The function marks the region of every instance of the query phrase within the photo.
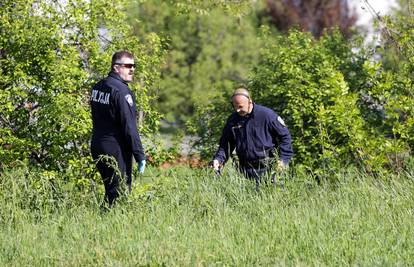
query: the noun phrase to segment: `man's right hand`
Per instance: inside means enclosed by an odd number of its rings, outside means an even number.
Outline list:
[[[211,166],[214,170],[219,171],[220,167],[220,164],[218,160],[214,159],[212,162]]]

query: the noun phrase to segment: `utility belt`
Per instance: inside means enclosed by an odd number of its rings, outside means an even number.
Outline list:
[[[272,166],[275,159],[275,148],[271,148],[264,151],[264,158],[260,159],[251,160],[247,160],[241,159],[239,156],[239,166],[243,168],[258,169],[262,169],[269,168]]]

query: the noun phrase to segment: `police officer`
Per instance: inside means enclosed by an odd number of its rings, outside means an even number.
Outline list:
[[[110,73],[106,78],[100,81],[92,88],[90,100],[93,126],[93,130],[91,144],[91,151],[93,159],[97,162],[97,168],[103,180],[105,188],[105,199],[111,206],[119,194],[118,190],[120,178],[124,177],[128,186],[131,191],[132,173],[132,155],[138,163],[138,169],[140,173],[144,173],[145,167],[146,159],[138,131],[136,122],[137,114],[135,97],[127,85],[133,80],[135,67],[133,55],[126,51],[115,52],[112,58],[112,64]],[[114,158],[116,162],[111,162],[108,158],[102,156],[109,156]]]
[[[271,109],[257,104],[253,102],[248,91],[244,88],[239,88],[234,91],[231,99],[235,111],[230,115],[224,128],[220,139],[219,148],[214,157],[212,163],[212,167],[218,171],[221,166],[225,164],[231,154],[235,148],[239,161],[239,170],[248,178],[258,180],[271,169],[269,164],[272,164],[277,153],[276,149],[279,148],[280,157],[276,164],[278,169],[286,168],[293,154],[291,143],[291,136],[282,118]]]

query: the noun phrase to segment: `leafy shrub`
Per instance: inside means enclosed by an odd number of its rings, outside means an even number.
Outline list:
[[[398,108],[391,106],[404,99],[393,93],[394,85],[390,80],[390,73],[383,71],[380,64],[371,61],[370,56],[364,49],[354,50],[356,43],[350,42],[337,33],[324,36],[319,40],[315,40],[310,34],[292,30],[287,37],[276,37],[264,34],[267,46],[262,52],[259,63],[252,71],[249,85],[254,101],[274,109],[286,122],[292,135],[295,154],[294,163],[301,164],[318,175],[329,175],[345,165],[351,164],[365,168],[369,171],[378,171],[390,167],[395,167],[395,158],[405,154],[408,149],[407,142],[394,134],[397,128],[396,120],[391,120]],[[200,146],[205,156],[211,156],[216,149],[221,130],[226,118],[231,113],[231,107],[228,103],[230,92],[222,92],[215,95],[208,105],[199,107],[198,122],[194,128],[201,133],[201,141],[204,146]],[[407,107],[408,102],[401,104]]]
[[[87,157],[89,153],[89,141],[91,129],[91,123],[88,100],[90,88],[97,80],[106,76],[110,68],[111,55],[116,51],[124,49],[131,51],[135,55],[137,64],[137,82],[130,86],[137,96],[138,104],[144,115],[140,132],[148,136],[157,129],[160,116],[154,109],[151,103],[154,98],[149,88],[158,76],[157,69],[163,56],[163,50],[160,40],[156,34],[147,35],[148,46],[144,46],[132,35],[132,31],[124,22],[126,16],[120,7],[126,5],[124,0],[91,2],[79,0],[66,2],[34,1],[6,1],[0,5],[1,20],[0,43],[1,50],[0,59],[1,70],[0,81],[1,90],[0,95],[0,164],[4,167],[20,160],[35,164],[49,170],[63,170],[71,166],[71,162],[81,162],[80,157]]]
[[[277,43],[269,43],[268,48],[263,51],[262,60],[253,71],[251,87],[257,101],[274,109],[283,117],[289,126],[292,135],[296,161],[314,169],[327,171],[336,169],[347,164],[354,164],[361,165],[369,170],[378,170],[386,166],[389,162],[388,156],[390,152],[397,153],[404,151],[405,147],[396,145],[395,140],[385,138],[379,128],[368,120],[366,115],[371,109],[363,109],[365,103],[361,102],[361,98],[370,92],[366,81],[375,81],[384,86],[384,84],[372,70],[375,64],[369,62],[367,58],[361,61],[361,54],[352,53],[352,45],[343,45],[344,39],[338,34],[323,37],[320,41],[314,40],[309,34],[292,31],[286,39],[279,39]],[[352,69],[348,68],[355,57],[353,64],[357,66]],[[350,85],[354,86],[351,91]]]

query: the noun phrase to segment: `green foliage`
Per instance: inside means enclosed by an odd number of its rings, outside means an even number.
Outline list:
[[[145,113],[145,122],[140,126],[144,135],[150,135],[158,126],[159,115],[151,104],[152,99],[150,87],[158,76],[157,69],[162,59],[163,49],[157,35],[152,34],[147,37],[148,46],[143,45],[131,35],[131,28],[125,24],[126,17],[121,8],[126,1],[85,1],[81,0],[65,2],[35,1],[7,1],[0,4],[0,15],[1,32],[0,39],[0,64],[1,68],[0,83],[2,90],[0,94],[0,164],[6,166],[17,160],[30,161],[51,170],[67,168],[74,161],[78,167],[83,165],[82,158],[89,155],[89,140],[91,125],[88,102],[90,87],[109,72],[111,55],[116,51],[126,49],[135,54],[139,73],[136,83],[131,87],[137,96],[139,108]]]
[[[228,117],[233,110],[230,100],[232,91],[230,90],[222,92],[217,87],[215,95],[214,93],[209,94],[210,101],[209,101],[204,104],[197,105],[196,113],[192,120],[187,123],[187,127],[190,132],[197,135],[200,138],[195,142],[194,147],[201,152],[200,153],[201,158],[206,159],[210,159],[217,148],[218,141],[225,123]]]
[[[164,44],[168,49],[166,61],[161,70],[161,81],[157,84],[158,90],[157,108],[169,122],[177,122],[181,124],[191,118],[195,111],[195,106],[208,102],[209,93],[217,89],[225,91],[230,90],[234,82],[243,82],[247,77],[248,70],[257,60],[258,50],[261,45],[257,37],[254,14],[250,13],[239,17],[233,13],[240,7],[237,3],[227,3],[223,1],[164,1],[155,0],[143,2],[131,7],[129,15],[134,26],[135,34],[145,42],[145,38],[140,37],[151,32],[155,32],[164,38]],[[200,8],[206,12],[197,12],[192,8]],[[222,10],[221,5],[227,5],[228,9]],[[249,6],[246,10],[250,11],[254,9]],[[183,8],[188,10],[181,13]]]
[[[377,170],[389,164],[388,155],[391,151],[387,148],[392,144],[392,152],[399,153],[407,149],[403,146],[398,146],[394,140],[385,138],[366,118],[371,109],[361,109],[366,105],[360,101],[370,90],[365,86],[369,80],[377,80],[380,85],[387,88],[377,77],[368,60],[363,61],[360,55],[355,55],[356,60],[352,61],[354,57],[351,52],[352,46],[346,46],[342,44],[344,39],[338,34],[323,37],[317,42],[308,34],[297,32],[291,32],[286,39],[280,39],[275,43],[269,43],[269,47],[263,51],[262,60],[253,72],[251,88],[257,101],[274,109],[284,118],[288,125],[292,135],[296,161],[309,167],[314,171],[333,172],[345,164],[355,164],[363,166],[371,170]],[[355,65],[351,70],[351,64]]]
[[[246,14],[249,10],[250,6],[252,5],[252,1],[248,0],[231,1],[221,0],[212,0],[208,1],[198,0],[192,0],[172,1],[168,1],[175,6],[178,12],[183,13],[193,13],[202,15],[206,15],[210,13],[213,9],[221,9],[225,11],[233,16],[241,17]]]
[[[336,32],[316,40],[310,34],[293,31],[286,37],[271,37],[264,28],[263,40],[267,47],[262,50],[260,60],[252,72],[249,84],[255,102],[270,107],[283,117],[289,128],[292,135],[295,154],[294,162],[305,166],[314,173],[327,177],[334,177],[334,173],[344,165],[353,164],[363,167],[371,171],[378,171],[384,168],[400,168],[405,154],[409,151],[408,143],[410,136],[405,134],[410,130],[398,125],[402,117],[396,117],[396,111],[409,108],[408,100],[399,94],[403,89],[397,89],[392,73],[383,71],[380,64],[371,62],[369,53],[363,49],[353,52],[354,47],[361,45],[360,41],[351,42]],[[228,103],[230,92],[217,92],[208,104],[200,106],[192,129],[199,132],[202,154],[208,157],[214,152],[224,123],[232,108]]]
[[[175,134],[172,138],[169,142],[165,140],[165,136],[157,135],[153,142],[146,151],[148,161],[151,165],[159,167],[161,164],[170,162],[175,161],[179,159],[181,155],[180,146],[182,142],[183,138],[182,134]]]
[[[381,17],[377,17],[376,23],[381,33],[381,37],[373,50],[372,58],[376,60],[375,64],[363,64],[365,76],[358,78],[360,80],[361,108],[364,114],[364,117],[377,132],[386,137],[386,144],[380,148],[385,151],[390,165],[398,170],[401,169],[405,159],[411,155],[414,147],[414,123],[413,119],[414,115],[413,79],[414,53],[412,29],[414,25],[414,17],[412,13],[414,5],[408,1],[398,1],[400,5],[391,16]]]
[[[385,124],[390,130],[392,135],[396,137],[401,142],[408,143],[411,154],[414,149],[414,78],[413,74],[414,66],[414,48],[413,44],[414,40],[413,30],[414,24],[414,15],[412,11],[414,7],[414,3],[407,1],[399,1],[400,7],[393,16],[382,18],[379,22],[382,32],[382,43],[378,52],[383,58],[385,68],[390,70],[392,73],[388,78],[388,82],[390,89],[387,93],[381,95],[385,100],[385,108],[387,115]],[[379,92],[384,88],[379,87]]]
[[[216,148],[223,124],[231,111],[229,103],[230,92],[241,83],[248,84],[255,100],[276,110],[287,122],[294,140],[295,161],[316,172],[333,172],[345,164],[357,164],[372,170],[388,167],[399,168],[414,147],[413,48],[413,19],[408,2],[395,16],[382,19],[379,24],[383,31],[383,44],[373,52],[365,49],[361,41],[348,40],[336,32],[316,40],[308,34],[293,31],[287,36],[272,36],[265,30],[260,32],[257,27],[260,23],[257,17],[259,3],[247,1],[140,1],[132,3],[123,0],[109,1],[88,1],[78,0],[65,2],[5,0],[0,6],[0,87],[0,167],[13,166],[21,161],[39,165],[49,171],[71,169],[80,176],[94,177],[88,147],[91,125],[88,103],[90,87],[108,72],[111,54],[124,48],[135,54],[138,67],[136,81],[130,86],[137,96],[140,113],[140,130],[157,165],[178,155],[177,145],[165,151],[155,139],[159,137],[153,134],[159,126],[162,112],[168,121],[188,122],[189,129],[200,137],[198,145],[204,158],[210,156]],[[398,57],[398,67],[386,58],[391,55]]]

